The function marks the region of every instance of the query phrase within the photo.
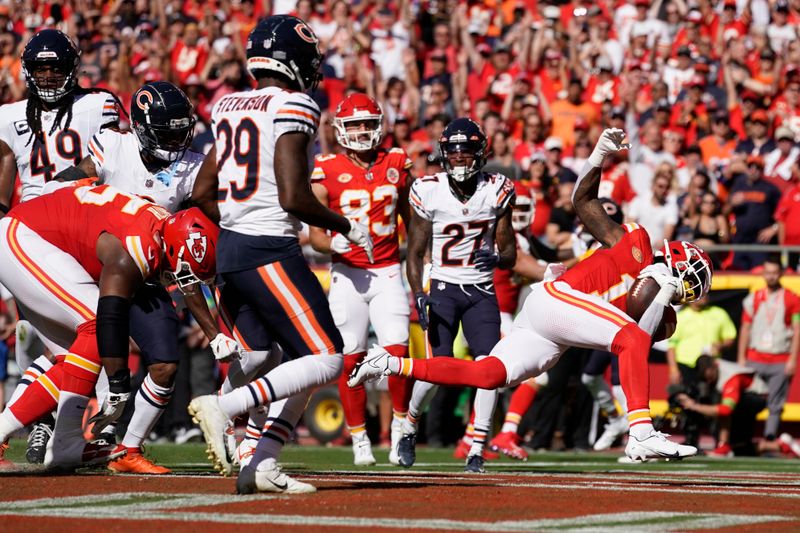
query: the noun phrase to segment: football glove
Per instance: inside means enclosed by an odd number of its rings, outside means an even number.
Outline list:
[[[240,349],[238,343],[233,339],[221,333],[220,333],[209,343],[216,360],[223,362],[227,362],[240,357]]]
[[[420,326],[423,330],[427,330],[429,325],[428,310],[428,297],[426,293],[422,292],[417,292],[414,297],[414,301],[418,316],[418,319]]]
[[[330,248],[332,252],[340,254],[344,254],[351,251],[351,247],[350,243],[344,235],[340,234],[337,234],[332,237],[330,244]]]
[[[373,244],[367,227],[352,220],[350,220],[350,229],[346,236],[347,240],[352,243],[363,248],[370,262],[373,263]]]
[[[109,376],[109,392],[104,401],[99,412],[96,415],[89,419],[89,423],[95,423],[91,431],[97,438],[104,428],[116,421],[122,416],[126,404],[131,394],[130,373],[128,369],[118,371],[114,376]]]
[[[499,262],[499,255],[491,249],[481,248],[475,252],[474,260],[474,264],[477,270],[483,272],[493,271]]]
[[[626,135],[623,130],[616,128],[607,128],[602,133],[593,151],[588,158],[589,163],[595,167],[601,167],[606,156],[617,151],[630,148],[630,144],[622,142]]]

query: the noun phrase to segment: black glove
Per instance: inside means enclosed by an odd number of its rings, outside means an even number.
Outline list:
[[[418,315],[418,320],[420,325],[423,330],[427,330],[429,323],[428,313],[427,309],[428,305],[428,295],[424,292],[421,291],[416,293],[414,299],[415,305]]]
[[[484,272],[493,271],[499,262],[499,255],[492,250],[484,248],[476,250],[474,257],[474,264],[477,270]]]

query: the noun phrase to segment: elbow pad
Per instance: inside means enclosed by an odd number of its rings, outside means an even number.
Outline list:
[[[100,357],[119,358],[127,358],[129,354],[129,333],[130,303],[128,299],[117,296],[104,296],[98,299],[96,326],[97,343]]]

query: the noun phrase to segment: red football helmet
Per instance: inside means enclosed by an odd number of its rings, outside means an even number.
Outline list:
[[[661,250],[667,264],[674,274],[681,282],[683,291],[680,303],[685,304],[701,299],[709,292],[713,273],[713,268],[711,260],[707,253],[695,244],[687,241],[665,241],[664,246]]]
[[[379,146],[383,131],[383,114],[379,105],[375,100],[363,93],[353,93],[344,99],[339,105],[334,116],[333,123],[335,129],[337,141],[340,145],[348,149],[359,152],[371,150]],[[366,129],[360,129],[356,130],[352,128],[348,132],[348,123],[365,122]]]
[[[518,181],[514,182],[516,197],[515,204],[512,213],[512,226],[515,231],[521,232],[529,227],[534,216],[536,205],[535,197],[531,193],[530,188]]]
[[[168,281],[176,283],[181,290],[195,283],[200,282],[208,284],[212,282],[216,273],[216,245],[220,229],[196,207],[177,212],[165,220],[162,232],[162,238],[166,261],[163,271],[164,275]]]

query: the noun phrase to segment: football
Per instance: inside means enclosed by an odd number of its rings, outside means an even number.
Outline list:
[[[653,278],[643,278],[635,280],[628,293],[627,298],[627,314],[632,318],[638,322],[660,289],[658,284]],[[663,314],[662,320],[653,336],[653,342],[657,342],[668,338],[674,333],[677,323],[676,313],[673,307],[669,306],[665,310]]]

